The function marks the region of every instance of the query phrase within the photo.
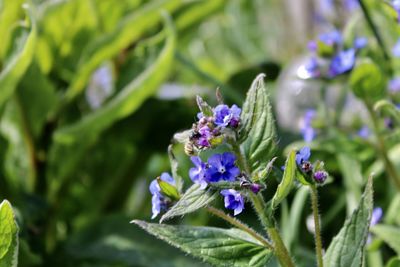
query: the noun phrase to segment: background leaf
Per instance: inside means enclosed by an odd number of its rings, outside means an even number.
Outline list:
[[[394,250],[395,250],[398,256],[400,256],[400,228],[398,227],[393,226],[389,225],[379,224],[372,227],[371,228],[371,232],[375,234],[377,237],[381,239],[386,243]]]
[[[324,265],[331,267],[357,267],[361,266],[363,261],[364,247],[367,239],[373,206],[373,198],[372,177],[370,177],[367,184],[363,195],[357,208],[349,219],[345,223],[338,234],[335,237],[328,248],[324,257]]]
[[[143,221],[134,220],[133,222],[141,227],[149,233],[161,239],[193,256],[198,257],[216,266],[231,266],[235,267],[248,266],[264,266],[272,256],[272,252],[268,249],[264,247],[256,240],[246,233],[238,229],[224,229],[209,227],[178,226],[174,226],[159,224],[150,224]]]
[[[7,200],[3,200],[0,206],[0,267],[17,267],[18,261],[18,227],[14,218],[14,213],[12,209],[11,205]]]

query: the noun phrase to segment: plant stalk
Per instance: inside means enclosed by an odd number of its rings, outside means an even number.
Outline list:
[[[397,188],[398,191],[400,191],[400,178],[393,164],[389,158],[387,149],[383,138],[380,133],[379,120],[371,105],[368,103],[366,103],[367,108],[369,112],[373,123],[375,135],[377,139],[377,145],[378,151],[385,165],[386,170],[389,176]]]
[[[313,215],[314,219],[315,233],[314,235],[315,239],[315,247],[317,258],[318,267],[323,267],[322,243],[321,236],[321,230],[319,214],[318,207],[318,195],[317,188],[315,185],[311,185],[310,187],[312,206]]]
[[[246,232],[257,240],[265,246],[272,250],[274,250],[274,248],[270,242],[265,238],[260,235],[252,229],[237,219],[231,216],[226,214],[222,211],[213,207],[206,207],[206,210],[210,213],[224,220],[242,230]]]

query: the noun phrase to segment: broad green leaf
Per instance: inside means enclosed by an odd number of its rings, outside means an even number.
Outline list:
[[[200,258],[209,263],[216,266],[230,266],[234,267],[255,266],[265,266],[268,261],[272,256],[272,252],[267,248],[263,246],[256,240],[244,231],[237,229],[225,229],[210,227],[178,226],[174,226],[161,224],[153,224],[137,220],[131,221],[138,225],[151,234],[161,239],[191,255]]]
[[[260,74],[255,79],[249,90],[242,110],[241,119],[242,126],[240,130],[240,137],[241,147],[249,164],[250,170],[253,173],[262,168],[266,165],[276,148],[276,131],[272,112],[268,97],[268,94],[263,81],[265,74]]]
[[[18,227],[14,218],[14,214],[10,203],[6,199],[0,205],[0,267],[17,267],[18,261]]]
[[[208,189],[201,189],[198,184],[194,184],[189,188],[187,190],[177,203],[168,210],[161,218],[160,222],[178,216],[193,212],[211,203],[215,199],[219,192],[212,192]]]
[[[377,237],[381,239],[386,243],[396,252],[399,257],[400,255],[400,228],[398,227],[393,226],[389,225],[379,224],[372,227],[371,228],[371,232],[375,234]]]
[[[370,177],[368,181],[363,195],[357,208],[349,219],[345,223],[338,234],[333,239],[324,256],[324,265],[328,267],[358,267],[362,265],[366,241],[368,236],[373,204],[373,198],[372,177]]]
[[[272,200],[271,204],[273,209],[277,209],[276,208],[286,197],[290,192],[293,186],[294,180],[295,178],[297,165],[296,164],[296,151],[291,151],[286,161],[282,180],[278,186],[277,190]]]
[[[107,33],[92,41],[87,47],[83,53],[76,71],[76,75],[67,91],[66,96],[68,99],[72,99],[81,92],[89,79],[92,72],[106,60],[115,56],[122,50],[139,39],[146,31],[155,26],[161,21],[161,17],[160,10],[164,10],[168,12],[172,12],[181,6],[184,1],[182,0],[160,0],[158,1],[152,1],[139,9],[131,15],[120,22],[117,26],[114,31]],[[165,67],[164,71],[170,68],[169,67]]]
[[[376,102],[374,106],[374,109],[377,111],[384,111],[388,113],[399,123],[400,123],[400,109],[398,108],[392,103],[386,100],[381,100],[377,102]]]
[[[371,101],[381,98],[384,94],[386,89],[386,81],[382,70],[372,61],[367,59],[357,64],[353,70],[350,77],[350,84],[351,88],[356,96],[364,100]]]
[[[397,193],[393,198],[392,196],[391,202],[389,206],[385,212],[385,223],[390,224],[395,224],[398,226],[400,226],[400,212],[399,214],[400,206],[400,193]]]
[[[176,187],[162,180],[158,177],[157,180],[157,182],[161,189],[162,193],[169,197],[176,200],[180,198],[179,193]]]
[[[0,74],[0,106],[1,108],[13,93],[20,79],[24,74],[31,62],[34,52],[36,42],[37,34],[36,25],[34,20],[31,16],[32,21],[31,22],[32,27],[29,34],[23,32],[23,37],[27,37],[23,39],[18,43],[22,45],[17,45],[16,50],[9,61],[4,68]]]
[[[153,95],[158,88],[167,78],[169,74],[170,66],[172,64],[174,51],[176,43],[176,39],[175,32],[172,25],[168,22],[166,28],[168,35],[166,43],[156,62],[123,88],[118,94],[102,107],[91,113],[76,123],[62,128],[55,133],[55,140],[65,143],[75,142],[83,136],[96,136],[115,122],[129,115],[133,112],[149,97]]]

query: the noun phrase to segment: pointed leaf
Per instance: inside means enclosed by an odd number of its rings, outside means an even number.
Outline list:
[[[272,252],[267,248],[263,246],[256,240],[244,231],[237,229],[223,229],[211,227],[177,226],[158,224],[152,224],[136,220],[132,222],[141,227],[149,233],[161,239],[191,255],[200,258],[209,263],[215,266],[224,266],[239,267],[250,266],[257,267],[265,266],[268,261],[272,256]]]
[[[248,92],[243,108],[241,116],[241,122],[240,137],[241,147],[249,164],[250,170],[253,174],[258,170],[265,167],[276,148],[276,131],[270,103],[269,101],[268,94],[263,81],[265,75],[261,74],[257,76]]]
[[[160,222],[178,216],[193,212],[211,203],[215,199],[218,194],[217,192],[213,192],[209,189],[201,189],[198,184],[194,184],[189,188],[187,190],[177,203],[168,210],[161,218]]]
[[[161,189],[161,192],[165,195],[171,198],[176,200],[179,199],[179,193],[176,187],[160,179],[160,177],[158,177],[157,180],[157,182]]]
[[[375,234],[377,237],[381,239],[386,243],[396,252],[399,257],[400,255],[400,228],[398,227],[393,226],[389,225],[377,224],[379,225],[376,225],[371,228],[371,232]]]
[[[278,187],[276,192],[272,200],[271,204],[273,209],[275,209],[286,197],[290,192],[293,186],[294,181],[297,167],[295,158],[296,156],[296,151],[291,151],[287,159],[285,164],[285,168],[282,180]]]
[[[18,227],[16,223],[14,218],[14,214],[10,203],[5,199],[0,205],[0,267],[17,267],[18,259]]]
[[[363,259],[364,249],[368,235],[373,205],[373,200],[372,177],[370,177],[367,184],[363,195],[357,208],[346,222],[338,234],[333,239],[324,257],[324,265],[328,267],[358,267],[362,265]]]

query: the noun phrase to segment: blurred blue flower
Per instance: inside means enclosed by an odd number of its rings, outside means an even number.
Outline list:
[[[379,223],[381,220],[383,216],[383,212],[382,208],[378,207],[377,207],[373,209],[370,223],[370,227],[375,225]],[[370,244],[372,239],[371,234],[368,235],[367,244]]]
[[[215,119],[214,121],[216,125],[223,127],[231,126],[232,127],[237,127],[239,123],[240,119],[241,109],[236,105],[232,105],[231,109],[226,105],[220,104],[214,108],[214,115]]]
[[[314,128],[312,126],[312,121],[315,117],[316,115],[316,111],[313,109],[307,109],[303,119],[303,123],[301,129],[300,129],[303,136],[303,138],[305,141],[306,142],[310,142],[315,138],[316,132]]]
[[[221,154],[215,154],[211,156],[208,160],[208,165],[209,167],[207,171],[207,178],[209,182],[217,182],[222,180],[227,181],[235,181],[236,177],[240,174],[240,169],[235,165],[236,157],[233,153],[227,152]]]
[[[365,125],[361,127],[358,132],[357,135],[364,139],[367,139],[370,135],[371,133],[369,127],[366,125]]]
[[[238,192],[236,190],[230,189],[226,189],[219,192],[224,196],[224,200],[225,208],[229,209],[234,210],[234,214],[235,216],[241,213],[244,208],[244,199],[242,195]]]
[[[92,109],[96,109],[100,107],[106,100],[110,96],[111,96],[114,90],[113,72],[111,64],[105,64],[100,67],[94,71],[90,80],[87,88],[85,92],[87,102]]]
[[[207,164],[200,159],[200,157],[196,156],[192,156],[191,159],[192,163],[196,166],[189,170],[189,175],[192,181],[195,183],[199,184],[202,189],[205,189],[207,186],[207,176],[206,178],[207,172]]]
[[[353,11],[359,7],[359,4],[357,0],[344,0],[344,3],[343,4],[345,9],[350,12]]]
[[[333,31],[325,33],[320,34],[318,39],[325,44],[331,46],[338,45],[342,43],[342,37],[341,33],[337,30],[333,30]]]
[[[309,147],[303,147],[301,150],[296,153],[296,162],[299,166],[304,163],[302,162],[308,161],[311,155],[311,151]]]
[[[398,21],[400,24],[400,0],[392,0],[392,6],[396,11],[398,15]]]
[[[156,179],[151,182],[149,189],[152,195],[152,219],[153,219],[158,216],[159,213],[167,208],[167,204],[165,196],[162,194],[161,189],[157,181],[157,179]],[[161,174],[160,179],[174,186],[175,186],[175,180],[167,173],[165,172]]]
[[[329,69],[329,76],[334,77],[349,71],[352,69],[355,63],[356,55],[356,51],[354,48],[350,48],[350,49],[338,52],[333,58],[330,64]]]
[[[354,41],[354,48],[356,49],[360,49],[364,48],[367,44],[368,43],[368,39],[365,37],[357,37]]]
[[[400,57],[400,38],[399,38],[396,43],[392,49],[392,52],[395,57]]]
[[[395,93],[400,92],[400,77],[397,77],[389,81],[388,88],[390,92]]]

